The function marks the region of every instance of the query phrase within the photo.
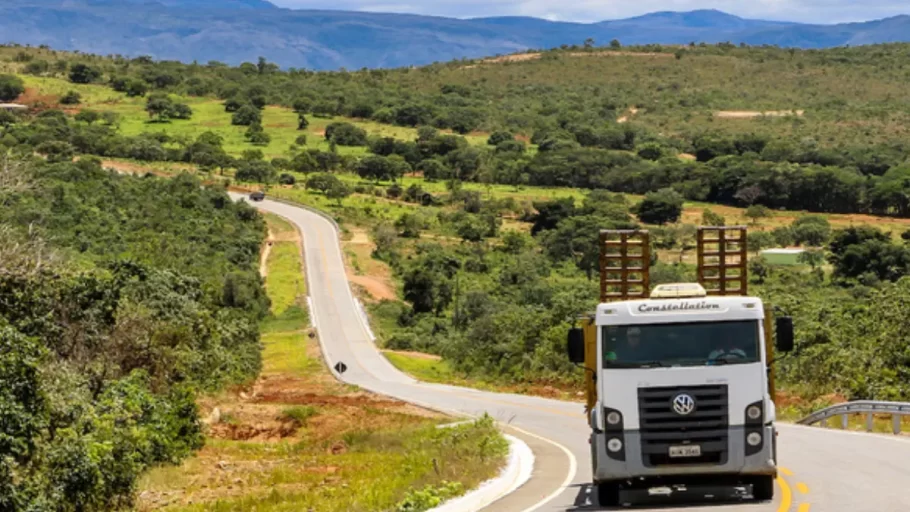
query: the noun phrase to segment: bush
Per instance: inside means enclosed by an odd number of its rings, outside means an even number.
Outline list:
[[[368,139],[366,131],[352,124],[343,122],[330,123],[326,128],[325,133],[326,140],[333,142],[341,146],[368,146]]]
[[[640,221],[649,224],[665,224],[678,221],[681,215],[684,202],[684,198],[677,192],[671,189],[663,189],[659,191],[648,193],[643,201],[634,207],[634,212],[638,217]]]
[[[308,419],[318,414],[318,410],[312,406],[295,406],[283,410],[281,415],[283,419],[293,421],[302,426],[306,425]]]
[[[496,131],[491,134],[486,143],[491,146],[498,146],[501,142],[511,141],[515,140],[513,134],[509,132],[505,131]]]
[[[16,100],[25,90],[24,82],[18,77],[13,75],[0,75],[0,101],[8,102]]]
[[[294,185],[296,182],[296,178],[290,174],[284,173],[279,176],[279,181],[278,179],[279,184],[286,185]]]
[[[232,116],[232,124],[239,126],[249,126],[255,124],[261,124],[262,117],[260,111],[252,105],[247,104],[240,107]]]
[[[77,63],[70,67],[69,78],[71,82],[79,84],[87,84],[95,82],[101,78],[102,72],[97,68],[81,63]]]
[[[81,96],[78,92],[74,91],[69,91],[63,96],[59,100],[60,104],[67,105],[76,105],[81,103]]]

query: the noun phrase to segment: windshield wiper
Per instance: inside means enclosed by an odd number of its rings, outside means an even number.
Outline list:
[[[713,359],[708,359],[707,364],[740,364],[756,362],[750,359],[732,355],[733,354],[723,354]]]
[[[627,362],[610,362],[608,361],[605,366],[615,367],[620,368],[636,368],[659,367],[663,367],[668,366],[660,361]]]

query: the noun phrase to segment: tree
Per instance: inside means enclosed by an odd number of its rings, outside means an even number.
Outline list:
[[[292,105],[293,111],[299,115],[310,113],[312,108],[312,99],[305,97],[299,97],[294,100]]]
[[[351,195],[352,191],[347,185],[339,181],[339,182],[332,185],[325,193],[327,198],[336,200],[337,205],[340,206],[342,205],[342,200],[347,197]]]
[[[101,119],[101,115],[98,111],[90,110],[86,109],[81,111],[75,116],[75,120],[80,122],[84,122],[91,125]]]
[[[534,202],[533,207],[537,212],[534,218],[531,230],[531,235],[536,235],[541,232],[546,230],[555,229],[561,220],[571,217],[575,215],[576,210],[573,198],[569,197],[546,202]]]
[[[664,149],[658,142],[649,142],[644,144],[643,144],[638,148],[637,153],[640,157],[646,160],[655,161],[660,160],[664,155]]]
[[[791,232],[793,233],[794,243],[798,245],[805,244],[809,246],[818,247],[824,245],[828,240],[831,234],[831,229],[829,221],[825,217],[816,215],[809,215],[798,218],[791,226]]]
[[[368,146],[368,140],[366,131],[350,123],[342,122],[330,123],[326,128],[325,135],[326,140],[330,141],[342,146]]]
[[[875,275],[878,279],[894,281],[910,271],[910,253],[907,247],[892,243],[889,235],[873,227],[863,226],[861,227],[851,227],[833,232],[829,246],[829,260],[834,268],[834,276],[840,278],[858,278],[866,274]]]
[[[290,162],[290,169],[303,174],[307,174],[314,172],[318,169],[318,164],[314,158],[309,153],[304,151],[297,154]]]
[[[74,91],[68,91],[65,95],[60,98],[59,102],[63,105],[77,105],[81,103],[81,96],[78,92]]]
[[[276,178],[276,173],[273,167],[267,162],[263,160],[241,160],[238,164],[235,176],[237,180],[249,182],[268,183],[274,182]]]
[[[126,84],[124,91],[128,97],[143,97],[148,91],[148,85],[144,81],[135,79],[130,79]]]
[[[681,215],[684,199],[679,193],[672,189],[667,188],[654,192],[650,192],[645,196],[644,200],[633,208],[634,212],[641,222],[648,224],[664,224],[678,221]]]
[[[0,77],[0,101],[7,102],[16,100],[25,90],[24,82],[18,76],[2,74]]]
[[[750,218],[753,225],[757,223],[759,218],[765,218],[771,216],[771,211],[766,207],[762,205],[753,204],[745,210],[745,215]]]
[[[751,280],[759,284],[763,284],[770,274],[771,269],[769,264],[765,258],[761,256],[759,256],[749,260],[748,265],[748,270]]]
[[[309,189],[319,190],[319,191],[327,194],[328,190],[341,183],[335,175],[327,173],[318,173],[311,176],[307,179],[306,186]]]
[[[421,230],[426,229],[426,223],[420,214],[413,213],[403,213],[395,222],[395,226],[398,230],[399,236],[406,238],[419,238]]]
[[[77,63],[70,68],[69,77],[71,82],[79,84],[87,84],[92,83],[101,78],[102,73],[99,69],[83,63]]]
[[[50,68],[50,64],[44,60],[35,60],[30,62],[24,67],[23,72],[31,75],[40,76],[48,72]]]
[[[611,49],[616,50],[620,49],[622,46],[619,40],[618,39],[614,39],[609,43]]]
[[[297,129],[300,130],[304,130],[309,126],[309,122],[306,117],[303,113],[299,113],[298,116],[298,124]]]
[[[706,226],[725,226],[725,218],[709,209],[705,208],[702,215],[702,224]]]
[[[150,118],[157,117],[160,122],[169,120],[169,115],[174,105],[167,95],[163,94],[153,94],[147,99],[146,108],[145,108]]]
[[[756,254],[767,248],[772,247],[775,243],[773,235],[766,231],[750,231],[747,235],[747,243],[748,249]]]
[[[808,265],[814,270],[822,264],[825,259],[823,250],[806,250],[799,254],[797,261],[800,263]]]
[[[487,144],[492,146],[496,146],[505,141],[515,140],[514,136],[511,132],[505,131],[494,131],[487,140]]]
[[[360,160],[356,167],[356,171],[361,178],[377,181],[386,181],[399,179],[406,172],[411,169],[408,165],[399,155],[393,155],[390,157],[375,155],[371,155]]]
[[[237,97],[232,97],[225,100],[224,105],[225,112],[229,113],[233,113],[240,109],[245,103]]]
[[[56,140],[50,140],[39,145],[34,149],[37,153],[45,155],[48,159],[49,162],[70,162],[75,154],[75,148],[69,142]]]
[[[260,111],[252,105],[247,104],[240,107],[232,116],[232,124],[240,126],[249,126],[253,124],[261,124],[262,117]]]
[[[292,185],[298,182],[296,178],[295,179],[293,174],[283,173],[278,178],[278,183],[285,185]]]

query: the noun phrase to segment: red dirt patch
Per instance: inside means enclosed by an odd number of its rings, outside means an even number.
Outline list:
[[[38,90],[34,88],[26,88],[24,93],[19,96],[14,102],[17,103],[28,106],[33,109],[37,110],[55,108],[59,107],[59,97],[55,95],[41,95]]]
[[[361,276],[348,274],[348,279],[354,284],[363,288],[372,297],[377,300],[396,300],[397,296],[395,292],[385,280],[369,276]]]

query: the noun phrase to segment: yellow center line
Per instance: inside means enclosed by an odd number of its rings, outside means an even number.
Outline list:
[[[807,485],[806,484],[802,482],[798,482],[796,485],[797,490],[802,494],[808,494],[809,490]]]
[[[809,512],[810,510],[810,504],[806,503],[804,503],[800,505],[798,509],[798,512]]]
[[[792,504],[792,492],[790,487],[784,478],[778,476],[777,481],[781,489],[781,502],[777,512],[789,512]],[[790,473],[791,476],[793,474],[784,468],[779,468],[780,472],[785,474]]]
[[[780,466],[779,471],[786,476],[791,477],[793,476],[793,472],[788,469]]]

